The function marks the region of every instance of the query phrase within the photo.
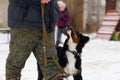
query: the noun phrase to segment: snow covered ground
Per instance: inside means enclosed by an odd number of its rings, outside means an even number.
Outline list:
[[[93,34],[89,36],[91,36],[91,39],[84,48],[83,50],[82,57],[82,75],[84,80],[120,80],[120,42],[114,41],[110,41],[99,39],[93,39]],[[0,32],[0,80],[5,80],[5,65],[7,56],[9,52],[9,45],[7,39],[7,34],[1,34]],[[20,80],[37,80],[37,72],[36,61],[33,55],[31,53],[31,55],[28,59],[26,63],[25,67],[22,71],[22,79]]]

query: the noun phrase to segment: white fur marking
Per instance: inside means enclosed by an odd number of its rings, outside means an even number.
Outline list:
[[[63,80],[74,80],[73,76],[68,76],[67,78],[63,78]]]
[[[76,48],[77,44],[73,42],[73,40],[71,36],[71,31],[69,31],[71,30],[67,31],[70,37],[69,42],[68,40],[69,50],[74,51],[76,51]]]
[[[76,73],[77,71],[77,70],[75,67],[76,58],[75,60],[74,56],[71,52],[67,51],[66,52],[66,53],[68,61],[67,66],[64,68],[65,72],[71,75]]]
[[[64,44],[63,43],[59,43],[58,47],[59,45],[59,47],[63,47]]]

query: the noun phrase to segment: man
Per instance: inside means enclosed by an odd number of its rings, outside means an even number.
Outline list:
[[[50,66],[45,67],[42,65],[41,65],[43,62],[42,57],[43,51],[42,38],[42,24],[41,3],[44,4],[45,4],[44,13],[44,19],[49,38],[52,38],[53,36],[52,32],[54,28],[55,19],[54,4],[54,0],[9,0],[8,15],[8,25],[11,29],[10,34],[11,32],[10,48],[10,52],[6,61],[6,80],[20,80],[21,72],[21,71],[24,67],[26,60],[30,55],[32,51],[34,55],[37,60],[37,62],[40,67],[41,72],[42,72],[40,76],[39,80],[44,80],[46,77],[46,80],[47,80],[53,75],[57,73],[57,68],[54,68],[56,66],[52,63],[52,61],[50,57],[48,61],[48,64],[50,64]],[[55,70],[55,72],[54,72],[49,73],[51,74],[47,73],[51,71],[45,72],[50,69],[51,66],[52,68],[52,69],[56,69]],[[53,43],[51,42],[50,43],[53,45]],[[53,39],[51,41],[53,41],[54,37]]]

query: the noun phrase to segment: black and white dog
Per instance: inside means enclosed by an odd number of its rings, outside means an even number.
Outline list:
[[[59,41],[61,41],[58,45],[56,49],[57,49],[58,63],[59,61],[60,66],[62,67],[64,71],[67,75],[68,76],[63,79],[64,80],[72,80],[72,79],[69,79],[69,78],[71,75],[73,79],[74,80],[84,80],[82,79],[81,70],[82,72],[81,63],[81,56],[82,50],[85,44],[89,41],[89,37],[85,36],[78,32],[73,32],[75,31],[71,28],[67,29],[67,30],[66,34],[62,34],[61,36],[61,40]]]

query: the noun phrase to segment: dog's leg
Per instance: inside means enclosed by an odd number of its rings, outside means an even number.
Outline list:
[[[83,80],[82,77],[81,73],[78,74],[74,76],[74,80]]]
[[[43,78],[43,75],[40,68],[39,64],[37,62],[38,74],[38,80],[43,80],[41,79],[45,80]]]
[[[62,79],[65,80],[74,80],[73,76],[69,76],[67,77]]]

